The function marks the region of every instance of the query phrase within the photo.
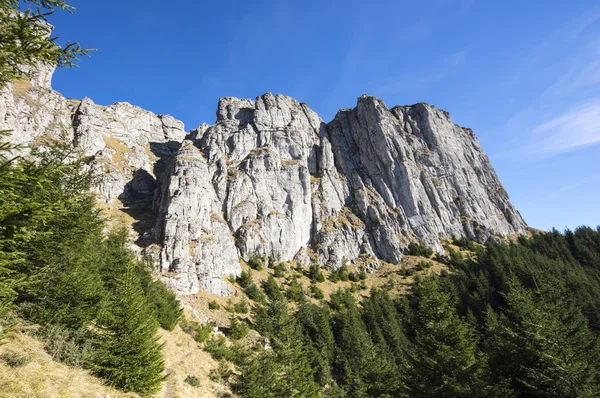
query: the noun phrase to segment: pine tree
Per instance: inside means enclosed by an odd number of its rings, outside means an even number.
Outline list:
[[[417,293],[417,307],[413,326],[415,335],[414,344],[410,357],[411,369],[408,381],[413,396],[424,397],[466,397],[485,396],[484,390],[485,362],[477,348],[477,334],[473,327],[458,316],[449,295],[441,290],[434,280],[425,280],[416,287]]]
[[[245,366],[242,376],[243,383],[242,390],[244,397],[296,397],[308,398],[321,396],[318,387],[314,380],[314,372],[309,361],[300,326],[295,317],[288,312],[286,300],[271,301],[268,305],[257,312],[256,319],[256,325],[261,334],[269,339],[270,348],[251,361]]]
[[[598,382],[598,356],[597,337],[592,335],[587,326],[587,322],[577,307],[565,295],[555,296],[550,292],[543,293],[539,290],[526,290],[517,280],[511,280],[509,291],[506,295],[506,306],[498,317],[490,309],[487,321],[487,339],[486,344],[490,357],[490,362],[498,380],[508,380],[513,388],[519,395],[553,397],[597,397],[600,393]]]
[[[97,346],[97,351],[92,362],[91,367],[97,375],[104,378],[111,384],[125,391],[132,391],[144,395],[149,395],[157,391],[165,378],[163,374],[164,368],[164,362],[161,355],[162,346],[158,343],[156,334],[158,327],[154,312],[144,295],[139,281],[135,275],[133,264],[127,265],[127,272],[116,280],[114,293],[107,302],[98,320],[98,325],[99,332]]]
[[[2,50],[0,54],[0,88],[12,79],[25,77],[29,77],[29,73],[25,72],[27,67],[34,68],[40,63],[44,63],[64,67],[73,67],[79,56],[87,56],[92,49],[82,49],[78,43],[67,43],[63,48],[56,42],[56,38],[50,38],[51,31],[50,27],[45,21],[47,16],[58,9],[71,13],[75,9],[61,0],[1,0],[0,5],[0,43],[2,43]],[[35,10],[30,9],[20,13],[22,6],[33,5]]]

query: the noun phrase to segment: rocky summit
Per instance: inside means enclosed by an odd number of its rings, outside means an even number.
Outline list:
[[[52,69],[42,66],[32,80],[12,82],[0,92],[0,130],[11,130],[10,141],[21,144],[42,143],[52,137],[74,142],[100,177],[96,189],[100,204],[113,210],[121,209],[135,220],[129,224],[140,251],[154,259],[166,283],[180,294],[195,294],[200,288],[222,296],[231,293],[226,277],[241,273],[240,261],[260,254],[271,262],[294,260],[305,265],[314,262],[335,269],[348,262],[376,269],[382,262],[399,263],[409,242],[421,242],[442,253],[441,241],[452,236],[465,236],[479,242],[526,231],[527,225],[514,207],[472,130],[455,125],[447,112],[424,103],[388,108],[381,99],[363,94],[354,109],[340,110],[332,121],[326,124],[312,109],[292,98],[268,93],[253,100],[227,97],[219,100],[216,123],[185,132],[183,123],[167,115],[158,115],[126,103],[117,103],[107,107],[94,104],[90,99],[70,100],[50,88]]]

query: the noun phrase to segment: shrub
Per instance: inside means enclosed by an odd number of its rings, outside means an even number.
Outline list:
[[[239,285],[243,288],[245,288],[249,286],[252,282],[252,273],[251,269],[246,271],[242,271],[241,275],[237,278],[237,281]]]
[[[249,254],[247,264],[253,269],[260,271],[264,269],[265,261],[264,257],[257,252],[256,252]]]
[[[193,387],[199,387],[200,385],[200,381],[197,377],[192,375],[188,375],[185,379],[184,382],[188,384]]]
[[[304,298],[304,292],[302,286],[295,279],[290,285],[287,290],[286,293],[287,298],[292,301],[299,302],[303,300]]]
[[[274,267],[274,276],[278,278],[283,277],[284,277],[287,270],[285,264],[281,262]]]
[[[309,276],[311,281],[314,282],[323,282],[325,281],[325,277],[323,273],[318,264],[314,263],[311,263],[309,270]]]
[[[315,299],[322,300],[324,297],[324,295],[321,289],[319,289],[317,285],[313,284],[310,287],[311,294]]]
[[[204,349],[211,355],[213,359],[219,361],[224,359],[229,361],[234,362],[236,358],[236,356],[234,352],[231,348],[227,346],[226,339],[222,336],[218,336],[220,337],[209,339],[206,343]]]
[[[178,300],[174,292],[166,287],[161,281],[151,281],[146,288],[146,295],[150,303],[154,306],[156,314],[156,318],[159,323],[160,327],[171,332],[179,321],[182,314],[182,309]]]
[[[366,290],[368,288],[366,282],[367,281],[362,280],[359,285],[359,288],[362,290]]]
[[[47,353],[57,361],[64,363],[71,366],[81,366],[91,360],[93,355],[92,344],[88,331],[85,329],[70,330],[64,327],[57,325],[49,325],[36,331],[35,336],[44,342],[44,347]]]
[[[432,265],[432,263],[428,261],[420,261],[416,264],[416,268],[420,270],[424,270],[429,269]]]
[[[272,300],[277,300],[282,299],[283,295],[279,286],[272,275],[268,276],[267,280],[263,281],[261,285],[264,291],[268,297]]]
[[[195,321],[189,321],[183,318],[180,323],[181,329],[186,333],[192,336],[196,342],[201,343],[205,342],[210,336],[214,328],[214,325],[210,323],[203,325]]]
[[[28,356],[19,354],[14,352],[6,352],[0,355],[0,360],[10,367],[15,368],[24,366],[32,360]]]
[[[214,382],[221,383],[227,383],[229,379],[233,373],[231,369],[229,364],[225,361],[221,360],[217,369],[213,369],[209,374],[209,378]]]
[[[407,250],[407,254],[414,256],[426,257],[427,258],[431,257],[433,253],[433,250],[424,244],[419,242],[419,243],[412,242],[408,245]]]
[[[234,314],[230,318],[230,327],[228,333],[229,337],[234,340],[238,340],[246,337],[249,331],[249,327],[247,323],[238,319]]]
[[[234,305],[234,309],[236,313],[246,314],[249,312],[249,308],[248,303],[245,299],[242,299],[242,301]]]
[[[208,307],[210,310],[216,310],[220,309],[220,306],[216,300],[211,300],[213,301],[209,302]]]
[[[246,287],[245,292],[250,299],[256,302],[263,303],[267,300],[265,300],[265,296],[263,293],[257,285],[253,283],[250,284],[250,285]]]
[[[461,238],[457,238],[454,236],[452,236],[452,243],[457,246],[467,250],[469,251],[473,251],[473,252],[477,250],[477,245],[471,240],[464,236],[459,237]]]
[[[358,275],[360,280],[364,280],[363,281],[367,279],[367,274],[365,270],[363,269],[361,269]]]
[[[347,265],[343,265],[337,272],[338,275],[340,280],[343,281],[348,281],[349,277],[348,269]]]

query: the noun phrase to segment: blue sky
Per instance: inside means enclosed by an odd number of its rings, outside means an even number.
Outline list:
[[[74,15],[55,15],[50,18],[61,41],[74,40],[98,50],[77,69],[57,71],[52,86],[68,97],[81,98],[87,96],[102,105],[124,100],[158,113],[168,113],[185,122],[187,130],[215,119],[217,99],[223,96],[255,97],[268,91],[292,96],[312,107],[327,123],[340,108],[354,107],[357,97],[364,93],[382,98],[388,106],[427,102],[450,112],[455,123],[474,129],[517,209],[531,226],[542,229],[600,225],[600,17],[598,1],[478,1],[474,0],[388,1],[206,1],[107,0],[101,1],[71,1],[77,9]]]

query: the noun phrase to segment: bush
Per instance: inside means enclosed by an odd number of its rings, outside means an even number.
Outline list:
[[[360,280],[364,280],[363,281],[367,279],[367,274],[365,270],[363,269],[361,269],[358,275]]]
[[[263,281],[261,285],[264,291],[268,297],[272,300],[277,300],[282,299],[283,295],[279,286],[272,275],[268,276],[267,280]]]
[[[55,360],[71,366],[81,366],[91,360],[93,355],[92,342],[88,331],[84,329],[70,330],[64,327],[57,325],[49,325],[36,331],[34,335],[44,342],[45,351]]]
[[[249,287],[251,283],[252,285],[252,273],[251,269],[246,271],[242,271],[241,275],[237,278],[237,281],[239,285],[243,288]]]
[[[249,308],[248,303],[245,299],[242,299],[242,301],[234,305],[234,309],[236,313],[246,314],[249,312]]]
[[[432,265],[432,263],[428,261],[420,261],[416,264],[416,268],[420,270],[424,270],[429,269]]]
[[[431,257],[433,254],[433,250],[424,244],[419,242],[419,243],[412,242],[408,245],[407,250],[407,254],[414,256],[426,257],[427,258]]]
[[[274,276],[278,278],[283,277],[285,276],[286,270],[287,272],[286,266],[284,263],[280,262],[274,268]]]
[[[220,305],[214,300],[213,299],[210,303],[209,301],[208,308],[211,310],[216,310],[220,309]]]
[[[229,337],[234,340],[238,340],[246,337],[249,331],[249,327],[247,323],[238,319],[234,314],[230,318],[230,327],[228,333]]]
[[[314,263],[311,263],[309,270],[309,276],[311,281],[314,282],[323,282],[325,281],[325,277],[323,273],[318,264]]]
[[[192,336],[196,342],[201,343],[205,342],[210,336],[214,328],[214,325],[210,323],[203,325],[195,321],[189,321],[183,318],[180,323],[181,329],[186,333]]]
[[[218,336],[220,337],[209,339],[206,343],[204,349],[211,355],[213,359],[219,361],[224,359],[235,363],[236,356],[235,352],[231,348],[227,346],[226,339],[222,336]]]
[[[265,261],[264,257],[257,252],[253,252],[255,253],[250,254],[247,262],[250,267],[255,270],[259,271],[263,270],[265,265]]]
[[[304,298],[304,292],[302,287],[295,279],[290,285],[287,290],[286,293],[287,298],[292,301],[299,302],[303,300]]]
[[[349,277],[348,269],[347,265],[343,265],[337,272],[338,275],[340,280],[343,281],[348,281]]]
[[[166,287],[161,281],[151,281],[146,288],[146,296],[155,309],[157,321],[159,322],[160,327],[171,332],[179,321],[182,313],[182,309],[178,300],[174,292]]]
[[[210,370],[209,377],[213,382],[222,383],[228,383],[229,379],[233,373],[231,369],[229,364],[225,361],[221,360],[217,369]]]
[[[464,236],[459,237],[461,238],[457,238],[454,236],[452,236],[452,243],[457,246],[467,250],[473,252],[477,250],[477,246],[474,241],[471,240]]]
[[[353,272],[348,274],[348,279],[353,282],[358,282],[360,279],[358,274]]]
[[[10,367],[15,368],[24,366],[32,360],[28,356],[19,354],[14,352],[7,352],[0,355],[0,360]]]
[[[188,375],[185,379],[184,382],[188,384],[193,387],[200,387],[200,381],[197,377],[192,375]]]
[[[321,289],[319,289],[317,285],[313,284],[310,287],[311,294],[313,298],[320,300],[324,299],[324,295]]]
[[[263,303],[266,301],[265,296],[258,286],[256,284],[252,283],[245,289],[245,291],[246,295],[252,300],[256,302]]]

